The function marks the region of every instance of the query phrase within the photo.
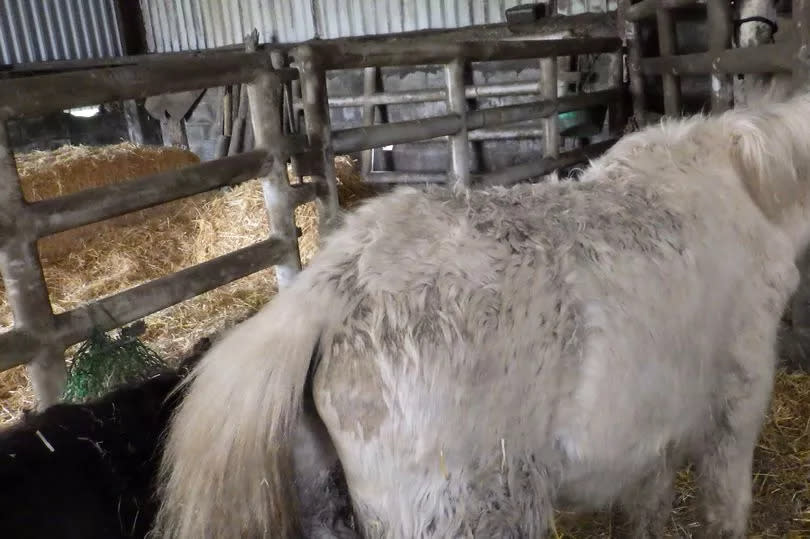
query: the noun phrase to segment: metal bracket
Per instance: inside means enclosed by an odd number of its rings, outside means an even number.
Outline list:
[[[533,4],[526,4],[515,6],[504,11],[507,25],[520,24],[531,24],[546,16],[548,9],[547,3],[535,3]]]

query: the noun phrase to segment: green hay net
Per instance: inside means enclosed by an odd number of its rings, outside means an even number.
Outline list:
[[[137,338],[146,328],[142,322],[120,330],[116,336],[95,330],[89,339],[83,343],[74,355],[72,363],[68,370],[68,378],[63,400],[67,402],[81,402],[100,397],[120,385],[147,379],[157,372],[167,367],[161,358]]]

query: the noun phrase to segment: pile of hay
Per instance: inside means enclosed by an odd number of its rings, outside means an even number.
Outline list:
[[[270,232],[259,180],[251,180],[235,187],[206,193],[162,205],[124,219],[104,221],[92,229],[63,240],[62,256],[54,256],[58,245],[54,245],[42,265],[55,313],[62,312],[86,303],[266,239]],[[110,147],[64,147],[53,152],[37,152],[16,157],[28,200],[37,200],[158,171],[182,167],[199,161],[195,154],[176,148],[140,147],[126,143]],[[277,289],[273,268],[260,272],[147,317],[147,331],[141,340],[168,361],[186,354],[199,339],[216,333],[255,312],[271,298]],[[15,421],[23,409],[34,404],[24,368],[20,367],[0,374],[0,424]],[[349,158],[339,156],[336,160],[341,203],[348,207],[374,192],[356,172]],[[303,233],[299,243],[302,259],[307,262],[316,250],[318,239],[315,202],[297,207],[296,220]],[[11,327],[12,317],[0,284],[0,326]]]
[[[99,147],[77,146],[68,145],[52,151],[35,151],[17,156],[16,161],[25,200],[32,202],[70,194],[86,189],[120,182],[140,176],[172,170],[198,163],[199,159],[194,153],[178,148],[151,146],[141,146],[126,142],[121,144]],[[41,257],[46,261],[55,260],[76,249],[81,242],[104,230],[119,226],[140,224],[149,219],[164,216],[176,207],[176,203],[170,203],[154,208],[150,208],[105,221],[66,231],[40,240],[38,245]]]

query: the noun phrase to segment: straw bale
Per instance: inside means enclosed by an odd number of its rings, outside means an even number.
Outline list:
[[[66,145],[53,151],[34,151],[16,156],[16,162],[25,199],[30,202],[71,194],[86,189],[120,182],[140,176],[172,170],[199,163],[199,159],[194,153],[180,148],[156,146],[143,146],[124,142],[120,144],[96,147],[79,145]],[[147,219],[167,215],[178,203],[168,203],[156,207],[143,210],[57,234],[41,239],[38,243],[41,257],[45,260],[58,258],[75,249],[81,241],[109,228],[140,223]]]

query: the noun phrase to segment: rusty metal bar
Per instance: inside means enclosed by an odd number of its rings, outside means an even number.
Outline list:
[[[312,174],[313,181],[321,186],[317,189],[319,208],[319,226],[322,238],[330,231],[338,214],[338,197],[336,173],[334,161],[335,151],[332,142],[332,136],[327,96],[326,75],[326,66],[323,61],[323,50],[310,45],[293,48],[291,54],[300,72],[302,99],[304,108],[306,132],[311,147],[318,149],[321,159],[319,174]]]
[[[476,185],[487,186],[499,185],[504,186],[539,177],[558,169],[585,162],[600,155],[610,148],[618,139],[611,139],[566,152],[554,157],[546,157],[485,174],[476,177]]]
[[[677,54],[676,45],[676,34],[675,23],[670,10],[663,8],[659,8],[656,14],[659,43],[659,51],[661,56],[669,56]],[[665,73],[662,78],[665,110],[665,113],[670,116],[679,116],[681,112],[681,101],[680,78],[671,73]]]
[[[620,39],[613,37],[598,37],[537,40],[519,40],[450,42],[437,40],[374,42],[350,41],[328,45],[321,43],[304,46],[322,55],[325,69],[346,69],[375,66],[380,67],[400,65],[446,64],[459,57],[469,61],[486,61],[528,59],[547,57],[608,52],[614,52],[621,46]],[[292,51],[293,57],[301,47],[297,47]]]
[[[669,10],[681,7],[685,7],[701,3],[697,0],[643,0],[630,6],[626,13],[627,20],[636,22],[646,18],[650,18],[656,15],[659,10]]]
[[[57,337],[65,347],[88,338],[95,327],[104,331],[116,328],[266,268],[283,261],[289,252],[288,241],[276,238],[271,238],[177,272],[171,275],[151,281],[70,311],[56,316]]]
[[[730,2],[726,0],[707,0],[707,25],[709,48],[709,52],[719,55],[731,47],[732,27],[732,15]],[[716,114],[722,113],[732,107],[733,93],[733,83],[731,77],[713,65],[711,76],[711,113]]]
[[[14,331],[25,335],[27,339],[35,341],[37,345],[31,349],[33,353],[28,359],[28,372],[37,400],[38,409],[43,409],[59,401],[66,382],[66,371],[63,348],[54,338],[55,321],[37,250],[36,238],[31,227],[5,123],[0,121],[0,267],[8,301],[14,320]],[[12,355],[19,353],[13,349],[4,349],[4,353]]]
[[[418,141],[456,134],[462,126],[461,117],[455,114],[398,122],[377,126],[351,128],[335,131],[333,135],[334,150],[339,153],[351,153],[365,149]],[[619,97],[619,91],[614,89],[562,97],[555,101],[542,100],[523,104],[505,106],[473,111],[467,115],[467,129],[470,131],[487,127],[493,127],[547,117],[547,116],[600,104],[609,104]]]
[[[449,144],[450,154],[450,168],[449,175],[451,184],[467,187],[470,183],[470,151],[467,133],[467,105],[464,90],[465,85],[464,78],[465,62],[459,58],[452,61],[445,66],[445,77],[447,88],[447,108],[450,113],[456,115],[459,119],[459,129],[450,136]]]
[[[644,84],[642,72],[642,61],[638,22],[630,19],[628,15],[631,8],[630,0],[619,0],[619,20],[623,22],[624,28],[619,30],[623,32],[623,39],[627,52],[627,68],[633,108],[633,119],[638,127],[644,126],[646,122],[646,97],[644,91]]]
[[[291,187],[289,182],[287,164],[290,155],[278,143],[284,139],[282,114],[283,84],[273,71],[267,70],[259,74],[247,88],[251,107],[251,117],[257,147],[265,149],[268,158],[264,168],[268,172],[260,177],[265,205],[268,215],[271,233],[286,245],[287,251],[275,267],[278,285],[280,289],[289,285],[301,268],[300,256],[295,223],[294,206],[291,199]]]
[[[138,64],[88,70],[56,73],[4,80],[0,80],[0,119],[36,116],[86,105],[142,98],[154,95],[205,88],[250,81],[259,70],[269,66],[269,58],[263,53],[226,53],[201,57],[162,57],[153,61]],[[286,80],[297,76],[294,70],[286,69],[278,72],[278,76]]]
[[[711,52],[653,58],[647,58],[642,61],[643,73],[658,75],[669,72],[678,75],[705,75],[713,72],[726,74],[790,72],[794,69],[796,44],[789,42],[778,43],[753,47],[730,49],[718,54]]]

